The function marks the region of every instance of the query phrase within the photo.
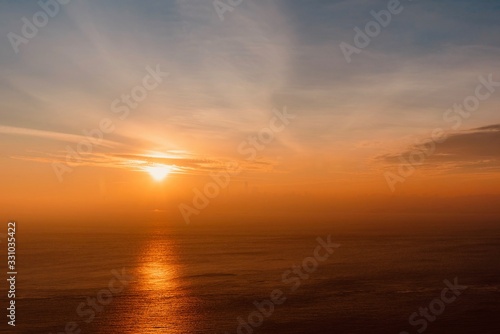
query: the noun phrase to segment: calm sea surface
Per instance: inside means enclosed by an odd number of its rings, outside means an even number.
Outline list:
[[[492,232],[425,234],[344,233],[339,235],[327,229],[286,231],[242,231],[227,229],[183,229],[164,227],[157,224],[138,232],[18,233],[17,325],[14,331],[2,322],[1,333],[66,333],[79,333],[180,333],[238,333],[238,317],[248,322],[253,311],[255,325],[261,321],[254,303],[269,299],[273,290],[280,289],[286,299],[281,305],[275,305],[272,314],[262,318],[262,324],[244,328],[240,326],[240,333],[399,333],[403,331],[415,334],[421,326],[411,326],[408,317],[441,296],[446,280],[453,281],[456,276],[459,283],[468,287],[432,321],[428,321],[426,333],[500,333],[500,234]],[[318,237],[326,238],[329,233],[340,247],[305,278],[300,278],[300,286],[292,291],[295,284],[283,282],[282,275],[314,254]],[[287,278],[299,276],[289,273]]]

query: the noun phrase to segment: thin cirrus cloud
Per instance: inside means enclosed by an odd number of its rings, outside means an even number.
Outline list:
[[[4,126],[0,125],[0,134],[14,136],[25,136],[37,138],[48,139],[57,141],[64,142],[78,143],[83,141],[87,141],[87,137],[79,135],[58,132],[27,128],[23,128],[10,126]],[[104,146],[109,148],[118,146],[120,144],[115,142],[104,139],[100,140],[100,145]]]
[[[250,4],[231,14],[234,20],[220,21],[211,2],[163,2],[149,1],[139,4],[117,1],[102,3],[76,1],[64,7],[38,37],[23,47],[22,62],[0,61],[1,69],[9,74],[1,78],[6,89],[0,95],[8,108],[2,108],[1,122],[6,125],[36,128],[39,123],[60,133],[81,133],[83,129],[95,128],[102,117],[116,118],[116,131],[107,139],[129,145],[129,139],[133,138],[139,142],[148,142],[163,150],[182,149],[207,152],[210,145],[195,147],[204,142],[221,149],[211,154],[218,155],[225,149],[228,155],[234,155],[236,146],[248,132],[258,130],[269,121],[271,110],[276,107],[272,100],[273,93],[284,85],[290,57],[289,27],[282,20],[283,15],[274,4]],[[157,64],[171,75],[125,120],[120,122],[110,110],[110,103],[142,81],[146,67]],[[11,20],[10,29],[15,30],[15,22]],[[220,138],[223,134],[230,136],[231,140]],[[191,134],[191,138],[185,137],[186,130]],[[42,51],[50,48],[50,53]],[[22,8],[27,11],[34,8]]]
[[[122,169],[130,171],[144,171],[144,168],[150,166],[163,165],[171,167],[171,172],[177,174],[204,175],[215,172],[225,172],[237,169],[247,172],[273,172],[273,163],[265,161],[239,161],[224,159],[225,158],[216,159],[212,157],[197,157],[187,154],[168,152],[169,157],[165,157],[165,153],[152,152],[149,154],[123,154],[93,153],[80,156],[78,160],[70,158],[68,163],[67,156],[67,152],[61,152],[50,154],[46,154],[42,152],[32,152],[30,156],[16,155],[11,156],[12,159],[51,164],[56,163],[67,164],[68,167],[79,167],[84,166],[102,168],[113,168]]]

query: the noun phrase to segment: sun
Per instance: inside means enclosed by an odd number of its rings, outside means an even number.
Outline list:
[[[155,181],[161,181],[169,174],[171,170],[171,166],[161,165],[154,165],[152,166],[144,167],[145,171],[147,171],[150,175]]]

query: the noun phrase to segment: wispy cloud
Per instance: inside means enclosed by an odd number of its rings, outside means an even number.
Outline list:
[[[77,135],[73,134],[50,131],[41,130],[28,128],[24,128],[8,126],[4,126],[0,125],[0,134],[9,135],[34,137],[53,140],[65,142],[78,143],[84,141],[88,141],[88,138],[82,135]],[[118,143],[103,139],[102,139],[99,144],[100,145],[111,148],[119,145]]]
[[[271,161],[260,160],[256,161],[236,160],[221,158],[206,157],[183,153],[169,152],[165,153],[161,152],[151,152],[134,154],[126,153],[119,154],[107,153],[96,153],[86,154],[77,162],[72,160],[69,166],[86,166],[104,168],[113,168],[126,169],[132,171],[143,171],[145,167],[153,165],[166,165],[172,167],[172,173],[176,173],[194,175],[227,170],[228,166],[236,164],[242,171],[251,172],[272,172],[274,165]],[[13,159],[22,160],[48,164],[56,163],[67,164],[67,152],[62,152],[54,153],[32,152],[29,156],[19,155],[14,155],[10,157]]]

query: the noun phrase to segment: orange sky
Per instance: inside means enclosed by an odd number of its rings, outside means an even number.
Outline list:
[[[112,1],[106,4],[75,3],[67,6],[32,40],[13,49],[6,38],[0,52],[0,139],[2,183],[0,214],[8,219],[68,222],[99,218],[112,220],[169,219],[173,221],[209,221],[215,217],[251,210],[294,218],[325,211],[334,217],[337,212],[438,212],[441,204],[444,212],[499,213],[493,204],[500,197],[500,128],[497,109],[500,104],[499,39],[488,27],[455,18],[452,13],[435,9],[435,17],[427,23],[446,35],[429,38],[424,30],[411,31],[419,15],[428,11],[425,4],[414,4],[414,12],[391,25],[349,64],[337,45],[352,38],[352,28],[371,18],[348,19],[342,14],[345,9],[340,3],[322,9],[330,14],[329,20],[298,5],[280,1],[261,4],[248,3],[222,22],[210,5],[177,3],[168,4],[160,10]],[[20,32],[22,13],[38,10],[35,4],[19,4],[0,14],[6,32]],[[216,193],[201,210],[193,204],[198,190],[206,196],[206,187]],[[474,30],[474,40],[455,32],[460,27]],[[498,24],[483,7],[484,22]],[[166,177],[156,181],[150,174],[151,168]],[[370,13],[366,4],[359,4],[361,12]]]

